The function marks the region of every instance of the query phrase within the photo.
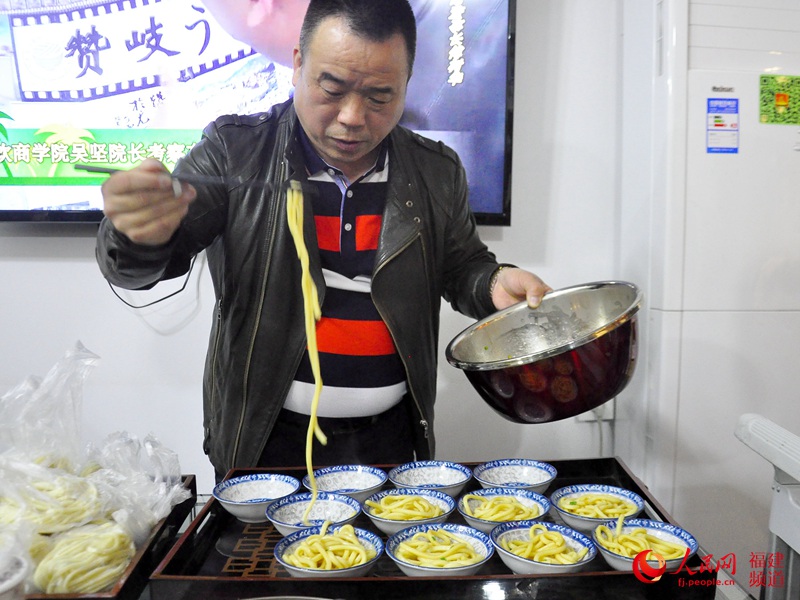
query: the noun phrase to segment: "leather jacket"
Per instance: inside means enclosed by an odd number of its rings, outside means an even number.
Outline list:
[[[299,126],[291,100],[264,113],[250,116],[226,115],[207,126],[199,143],[176,165],[174,175],[194,173],[225,178],[225,184],[195,185],[199,194],[172,240],[161,247],[135,245],[105,218],[98,232],[97,257],[102,273],[112,284],[129,289],[149,289],[159,281],[187,274],[194,255],[205,249],[216,297],[215,311],[204,375],[204,449],[218,473],[255,465],[286,396],[305,346],[300,263],[286,223],[285,193],[289,180],[307,181],[301,150],[294,128]],[[450,148],[397,126],[389,136],[389,185],[372,282],[372,297],[391,334],[405,367],[409,394],[413,404],[416,454],[421,459],[434,457],[435,445],[433,430],[440,306],[443,297],[458,311],[477,319],[495,311],[489,293],[489,281],[498,264],[479,236],[468,203],[465,173],[457,156]],[[325,293],[310,202],[304,203],[304,236],[321,305]]]

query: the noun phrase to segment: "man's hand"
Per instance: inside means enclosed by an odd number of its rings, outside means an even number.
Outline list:
[[[551,287],[546,284],[536,275],[522,269],[511,267],[501,267],[497,273],[492,290],[492,300],[497,310],[503,309],[525,300],[531,308],[536,308],[541,302],[542,298],[546,292],[552,291]]]
[[[180,184],[170,176],[169,171],[156,159],[147,159],[131,170],[114,173],[103,185],[104,213],[117,229],[135,243],[145,245],[160,245],[169,241],[177,229],[188,210],[189,205],[196,197],[196,190],[188,184]]]

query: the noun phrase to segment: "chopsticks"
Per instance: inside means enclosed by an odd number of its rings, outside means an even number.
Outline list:
[[[233,185],[235,186],[270,185],[266,182],[253,181],[247,182],[237,178],[229,178],[187,173],[188,174],[170,175],[176,182],[183,182],[195,185]],[[81,164],[74,164],[74,169],[91,173],[105,174],[110,175],[125,170],[115,168]],[[179,194],[179,186],[175,191]]]

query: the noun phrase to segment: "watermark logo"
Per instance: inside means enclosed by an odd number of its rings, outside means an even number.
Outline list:
[[[666,571],[666,561],[661,555],[649,550],[645,550],[638,553],[634,558],[632,566],[633,572],[637,579],[645,583],[654,583],[660,580],[663,575]],[[649,555],[650,560],[654,560],[658,563],[656,567],[651,566],[647,560]]]
[[[678,575],[677,582],[678,587],[719,586],[735,586],[735,581],[730,577],[713,577],[723,570],[732,576],[737,572],[736,555],[732,553],[720,557],[715,564],[713,555],[709,554],[700,558],[700,565],[691,569],[688,565],[691,554],[688,548],[680,564],[675,570],[667,571],[667,563],[663,556],[651,550],[643,550],[633,558],[632,571],[636,578],[643,583],[650,584],[660,581],[665,574]],[[784,587],[784,557],[782,553],[751,552],[750,559],[751,571],[748,584],[752,587],[769,587],[780,588]]]

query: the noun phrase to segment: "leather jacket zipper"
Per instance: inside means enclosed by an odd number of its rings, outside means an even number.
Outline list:
[[[256,316],[251,335],[246,358],[243,376],[242,401],[242,406],[233,446],[230,464],[235,466],[243,429],[248,401],[248,383],[253,351],[255,345],[265,299],[270,266],[278,219],[277,213],[281,203],[274,197],[271,202],[272,208],[269,214],[270,220],[267,227],[269,244],[265,255],[263,278],[256,311]],[[278,181],[282,182],[285,175],[285,164],[282,160]],[[279,194],[281,187],[277,185],[274,194]]]
[[[425,440],[430,436],[428,420],[424,418],[424,413],[410,385],[409,386],[410,395],[420,417],[419,423],[423,430]],[[373,277],[382,270],[383,266],[389,262],[411,245],[421,235],[417,233],[391,255],[386,258],[376,269]],[[384,322],[389,324],[380,305],[375,301],[375,306]],[[409,372],[403,353],[399,353],[407,374]],[[393,331],[387,327],[397,349],[398,347]]]
[[[223,309],[223,295],[217,300],[216,318],[216,329],[214,339],[212,360],[211,361],[212,368],[210,392],[210,414],[216,414],[217,395],[216,394],[216,372],[217,358],[219,350],[219,342],[221,334],[221,329]],[[206,428],[206,436],[208,433],[208,428]]]

